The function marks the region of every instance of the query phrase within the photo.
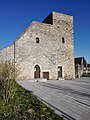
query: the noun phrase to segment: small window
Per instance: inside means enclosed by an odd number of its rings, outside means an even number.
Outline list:
[[[39,39],[40,38],[36,37],[36,43],[39,43]]]
[[[65,43],[64,37],[62,37],[62,43]]]
[[[68,28],[65,29],[68,30]]]

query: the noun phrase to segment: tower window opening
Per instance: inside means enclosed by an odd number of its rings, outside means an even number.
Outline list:
[[[36,37],[36,43],[39,43],[40,42],[38,37]]]
[[[62,43],[65,43],[65,40],[63,36],[62,39]]]

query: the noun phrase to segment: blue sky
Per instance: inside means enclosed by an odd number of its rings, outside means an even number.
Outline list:
[[[0,48],[6,47],[7,46],[13,43],[21,34],[29,25],[32,21],[39,21],[41,22],[47,15],[53,11],[69,14],[74,16],[74,41],[75,57],[82,56],[84,56],[88,63],[89,62],[90,64],[90,0],[0,0]]]

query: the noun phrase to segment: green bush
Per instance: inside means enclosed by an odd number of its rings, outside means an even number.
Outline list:
[[[14,93],[16,89],[15,84],[16,86],[15,79],[15,75],[14,77],[15,73],[14,75],[15,71],[15,68],[13,64],[14,63],[12,63],[8,61],[4,61],[6,62],[1,62],[0,65],[0,94],[1,98],[5,101],[4,102],[8,103],[12,98],[13,100]]]

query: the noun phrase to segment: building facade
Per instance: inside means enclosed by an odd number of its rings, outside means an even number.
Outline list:
[[[78,78],[82,77],[83,74],[86,74],[87,68],[87,63],[84,57],[79,57],[75,58],[75,77]]]
[[[18,66],[20,69],[19,79],[32,79],[37,78],[56,79],[71,79],[75,78],[74,56],[74,44],[73,25],[73,17],[69,15],[59,13],[55,12],[52,12],[51,14],[44,19],[42,23],[40,22],[33,21],[30,25],[22,34],[14,43],[13,45],[7,47],[0,50],[0,61],[10,60],[15,62],[15,66]]]
[[[90,74],[90,64],[87,63],[87,67],[86,74]]]

